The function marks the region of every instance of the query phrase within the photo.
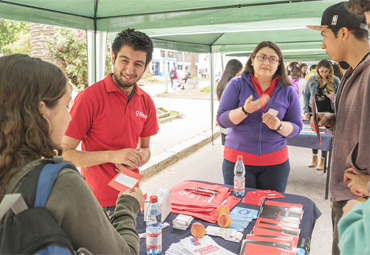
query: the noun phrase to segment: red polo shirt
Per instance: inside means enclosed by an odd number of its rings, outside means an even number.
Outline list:
[[[98,82],[87,88],[78,94],[72,107],[70,112],[72,119],[66,131],[66,135],[75,139],[82,141],[81,147],[83,151],[94,151],[117,150],[128,148],[137,148],[139,137],[149,137],[155,135],[158,131],[158,126],[155,106],[153,101],[150,96],[135,84],[135,91],[129,102],[125,93],[116,86],[111,77],[113,73],[109,73],[105,79]],[[117,167],[112,162],[100,165],[80,169],[81,173],[86,179],[87,184],[91,187],[93,192],[101,206],[115,206],[119,191],[107,185],[117,173],[114,169]],[[138,172],[138,168],[133,171]]]

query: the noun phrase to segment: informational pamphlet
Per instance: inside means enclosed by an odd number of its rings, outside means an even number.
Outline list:
[[[135,187],[137,187],[139,182],[143,177],[142,175],[136,173],[124,168],[108,183],[108,185],[122,192],[126,191],[128,189],[132,189]]]
[[[227,250],[219,245],[209,236],[205,236],[201,238],[197,238],[190,236],[179,241],[181,242],[171,244],[171,245],[165,253],[167,255],[176,255],[180,254],[185,255],[234,255],[236,254]]]

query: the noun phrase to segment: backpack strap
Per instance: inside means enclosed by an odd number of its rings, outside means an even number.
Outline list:
[[[76,168],[73,164],[66,162],[56,164],[50,163],[46,165],[45,165],[40,174],[38,180],[35,199],[34,203],[34,207],[45,207],[47,201],[53,186],[60,170],[64,168],[70,168],[75,170],[78,172]]]
[[[38,165],[31,171],[27,174],[16,193],[20,193],[28,206],[30,208],[34,207],[35,200],[35,196],[39,177],[40,174],[46,164],[42,164]]]

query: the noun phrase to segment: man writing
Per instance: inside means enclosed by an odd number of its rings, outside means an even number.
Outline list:
[[[108,74],[106,78],[96,83],[79,93],[70,112],[72,118],[63,141],[63,156],[65,160],[71,162],[81,168],[81,172],[100,204],[106,211],[108,215],[112,215],[114,211],[117,197],[119,192],[107,185],[122,167],[138,172],[138,168],[148,162],[150,155],[150,137],[158,132],[158,126],[155,107],[151,97],[136,85],[143,75],[152,58],[153,46],[151,39],[145,34],[133,29],[126,29],[117,35],[113,43],[111,57],[115,72]],[[77,151],[76,149],[81,140],[82,151]]]
[[[335,113],[319,113],[319,126],[326,126],[333,135],[333,156],[330,186],[332,205],[333,241],[332,254],[340,254],[338,247],[338,231],[337,226],[338,222],[342,216],[342,209],[349,200],[356,197],[343,182],[343,177],[346,169],[351,168],[364,173],[369,174],[370,169],[369,154],[369,114],[370,106],[369,102],[370,84],[369,78],[370,72],[370,46],[368,40],[368,27],[364,16],[358,17],[347,10],[345,6],[346,2],[342,2],[331,6],[326,9],[322,15],[321,26],[306,26],[313,29],[320,30],[323,37],[322,47],[333,61],[345,61],[351,66],[345,74],[338,89],[335,104]],[[313,127],[313,121],[311,118],[311,127]]]

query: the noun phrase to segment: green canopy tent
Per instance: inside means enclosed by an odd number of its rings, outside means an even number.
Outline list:
[[[211,59],[214,52],[235,54],[250,53],[261,40],[270,40],[276,42],[282,50],[285,58],[289,60],[296,59],[306,60],[327,58],[325,52],[321,50],[321,36],[319,32],[306,29],[306,25],[320,23],[322,13],[328,6],[341,1],[335,0],[233,0],[177,0],[160,0],[156,1],[144,0],[140,1],[126,0],[65,0],[61,1],[45,0],[0,0],[0,18],[14,20],[68,27],[86,30],[88,34],[89,74],[89,84],[101,79],[104,73],[105,45],[107,33],[119,32],[126,28],[134,28],[148,34],[152,39],[155,47],[183,51],[199,53],[211,53]],[[210,77],[214,77],[213,64],[211,60]],[[211,92],[215,84],[211,78]],[[210,111],[213,117],[213,103]],[[213,102],[213,93],[211,93],[211,102]]]
[[[289,1],[269,0],[189,0],[185,1],[163,0],[154,1],[144,0],[139,2],[131,0],[65,0],[61,1],[43,0],[0,0],[0,18],[75,28],[89,31],[88,44],[90,54],[91,66],[99,66],[99,70],[103,68],[103,64],[99,63],[99,59],[105,59],[101,55],[99,46],[105,42],[106,32],[119,32],[126,28],[133,28],[143,31],[152,37],[155,47],[199,53],[232,53],[251,52],[257,43],[263,40],[270,40],[278,43],[282,50],[286,59],[300,59],[305,60],[327,58],[326,54],[321,49],[321,35],[316,31],[309,30],[305,26],[309,24],[318,24],[323,10],[329,6],[340,1],[332,0],[293,0]],[[91,83],[101,78],[101,72],[90,72],[95,74],[90,78]]]

